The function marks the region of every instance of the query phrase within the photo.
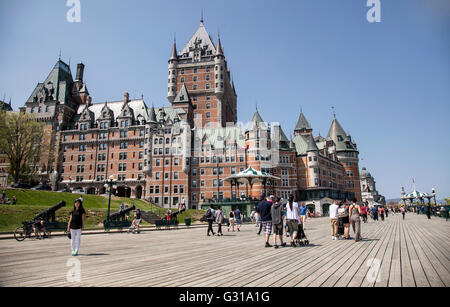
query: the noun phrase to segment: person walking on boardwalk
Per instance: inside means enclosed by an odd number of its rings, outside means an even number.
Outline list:
[[[235,213],[232,209],[229,214],[229,224],[227,230],[227,232],[229,232],[231,227],[233,232],[235,232],[234,228],[235,224]]]
[[[385,210],[384,209],[381,205],[379,208],[379,215],[382,221],[384,221]]]
[[[300,214],[300,218],[303,225],[303,229],[305,230],[305,224],[306,220],[307,208],[305,205],[305,203],[302,203],[299,209]]]
[[[210,231],[214,237],[215,234],[213,230],[213,223],[215,219],[215,211],[211,204],[210,208],[208,208],[205,215],[208,223],[208,227],[207,236],[210,236]]]
[[[215,221],[218,225],[217,235],[219,236],[223,236],[222,229],[222,224],[224,223],[225,219],[224,214],[222,210],[220,204],[215,212]]]
[[[378,221],[378,210],[377,206],[374,205],[372,209],[372,212],[374,221]]]
[[[290,194],[288,203],[286,206],[287,210],[286,215],[287,223],[289,230],[291,241],[290,243],[292,247],[296,247],[296,245],[295,241],[297,237],[298,233],[298,224],[300,213],[299,209],[298,204],[297,202],[294,202],[294,196]]]
[[[272,230],[272,220],[271,211],[272,203],[267,199],[265,199],[265,195],[263,194],[264,195],[260,198],[264,199],[258,204],[257,211],[260,214],[261,218],[262,227],[264,228],[265,240],[265,247],[272,247],[269,242],[270,237]]]
[[[361,205],[361,212],[364,224],[365,223],[367,223],[367,208],[366,203],[363,203],[362,207]]]
[[[360,226],[361,228],[360,217],[361,211],[360,207],[357,203],[357,199],[354,199],[352,205],[350,205],[349,210],[349,217],[352,225],[353,231],[355,234],[355,242],[357,242],[361,240],[361,234],[360,236],[361,231]]]
[[[401,207],[402,219],[404,220],[405,219],[405,215],[406,211],[404,207]]]
[[[238,208],[234,211],[235,215],[236,222],[237,228],[237,230],[240,231],[240,227],[242,226],[242,215],[241,211]]]
[[[274,248],[278,248],[277,241],[277,236],[279,237],[280,241],[280,246],[285,247],[286,245],[287,244],[283,242],[283,227],[284,213],[283,206],[280,201],[280,198],[278,198],[271,208],[271,214],[272,218],[273,230]]]
[[[331,223],[331,228],[332,240],[338,240],[338,222],[339,224],[338,215],[338,201],[336,200],[335,199],[333,203],[329,208],[329,215]]]
[[[259,224],[259,232],[258,230],[257,235],[260,235],[262,231],[263,227],[261,218],[261,214],[258,211],[256,207],[256,215],[258,216]],[[265,194],[263,193],[260,198],[260,203],[259,201],[258,206],[261,202],[265,201]]]
[[[80,248],[80,243],[82,231],[85,225],[85,219],[86,213],[83,207],[81,198],[74,201],[74,207],[72,212],[70,214],[67,231],[70,235],[71,242],[72,256],[77,256]]]
[[[430,204],[427,204],[424,209],[428,219],[431,219],[431,208]]]
[[[350,229],[349,210],[349,205],[345,202],[344,201],[342,208],[340,216],[342,220],[342,222],[344,226],[344,238],[346,239],[350,239]]]

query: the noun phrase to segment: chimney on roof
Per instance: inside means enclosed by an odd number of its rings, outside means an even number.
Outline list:
[[[126,92],[124,94],[124,105],[125,105],[130,101],[129,98],[129,94],[130,93]]]
[[[83,63],[79,63],[78,65],[77,63],[77,67],[76,80],[77,81],[83,82],[84,68],[85,67]]]

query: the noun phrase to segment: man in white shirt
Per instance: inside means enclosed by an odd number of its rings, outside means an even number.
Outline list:
[[[331,222],[332,234],[332,239],[334,240],[338,240],[338,202],[336,199],[331,206],[329,208],[329,214]]]

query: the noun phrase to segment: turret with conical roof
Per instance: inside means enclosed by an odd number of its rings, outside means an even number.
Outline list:
[[[361,188],[359,174],[359,160],[358,151],[356,147],[356,144],[352,142],[351,137],[343,128],[335,116],[330,127],[327,137],[327,140],[332,140],[335,145],[335,149],[337,158],[341,163],[343,165],[346,176],[345,178],[346,182],[345,182],[347,190],[354,193],[355,197],[359,202],[361,199]]]
[[[302,135],[312,135],[312,129],[309,123],[303,113],[304,112],[301,112],[296,126],[294,131],[296,136],[297,135],[299,134]]]
[[[336,146],[336,151],[338,152],[353,151],[357,151],[356,147],[354,145],[352,141],[351,143],[351,138],[345,131],[342,127],[341,125],[336,118],[334,118],[328,133],[327,138],[333,140]]]
[[[168,77],[169,75],[168,84],[168,98],[170,102],[173,102],[174,97],[175,98],[177,86],[176,85],[177,80],[178,60],[176,44],[175,40],[174,39],[171,56],[168,62]]]

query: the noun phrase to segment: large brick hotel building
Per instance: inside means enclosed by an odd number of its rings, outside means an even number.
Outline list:
[[[248,125],[237,124],[237,96],[220,38],[215,45],[201,21],[200,26],[182,50],[178,51],[174,41],[168,64],[168,97],[171,107],[159,108],[147,106],[143,99],[130,99],[128,92],[120,101],[93,103],[83,79],[85,65],[78,64],[74,81],[69,66],[59,59],[43,83],[39,83],[21,110],[35,115],[37,120],[45,122],[49,137],[47,141],[51,149],[48,154],[42,157],[39,172],[42,181],[47,181],[56,189],[67,187],[74,189],[82,189],[87,193],[106,194],[105,182],[112,174],[118,183],[114,193],[121,196],[144,198],[165,207],[173,207],[184,198],[189,208],[196,208],[212,199],[223,199],[239,197],[243,194],[258,197],[265,188],[260,184],[233,186],[222,179],[251,167],[256,170],[266,171],[279,178],[266,186],[267,193],[285,197],[295,193],[308,204],[315,205],[315,210],[319,212],[334,199],[361,198],[357,146],[335,118],[332,122],[327,138],[313,136],[313,131],[304,114],[300,114],[295,129],[295,134],[291,140],[287,138],[280,125],[265,123],[257,109]]]

